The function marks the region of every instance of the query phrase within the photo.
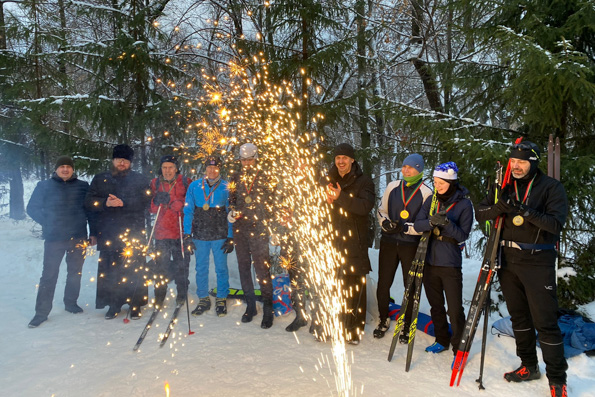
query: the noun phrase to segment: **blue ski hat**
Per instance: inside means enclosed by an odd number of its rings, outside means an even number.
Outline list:
[[[434,171],[433,176],[445,180],[450,181],[457,180],[458,167],[457,167],[456,163],[452,162],[447,162],[437,166]]]
[[[425,164],[422,156],[416,153],[413,153],[406,157],[403,162],[401,166],[406,166],[406,165],[416,169],[417,171],[421,173],[423,171]]]

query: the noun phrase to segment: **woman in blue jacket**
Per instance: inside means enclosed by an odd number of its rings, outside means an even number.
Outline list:
[[[465,323],[465,316],[462,304],[462,249],[465,241],[468,237],[473,223],[473,209],[471,201],[466,197],[469,193],[467,189],[459,184],[457,178],[458,168],[454,162],[449,162],[437,166],[434,172],[434,187],[437,200],[435,208],[431,211],[432,200],[426,200],[416,219],[414,226],[416,231],[421,232],[432,230],[431,238],[429,243],[424,271],[423,282],[427,297],[431,307],[431,315],[436,336],[435,343],[426,348],[426,352],[440,353],[452,345],[453,353],[457,351],[461,336]],[[449,336],[447,313],[451,323],[453,336]],[[445,308],[445,296],[448,307],[448,312]]]

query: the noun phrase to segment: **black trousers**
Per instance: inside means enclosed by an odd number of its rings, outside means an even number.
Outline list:
[[[537,365],[538,361],[536,350],[536,330],[537,330],[543,357],[546,367],[546,373],[550,382],[557,383],[565,383],[568,365],[564,357],[563,339],[559,328],[557,315],[558,307],[555,266],[540,264],[509,264],[503,259],[502,267],[499,272],[499,278],[503,293],[511,319],[516,342],[516,353],[524,365],[531,366]]]
[[[52,309],[52,305],[61,262],[66,254],[67,275],[63,301],[66,306],[72,305],[76,304],[79,296],[81,280],[81,274],[85,256],[85,250],[82,239],[58,241],[44,241],[44,254],[42,275],[40,279],[36,303],[36,314],[47,317]]]
[[[167,291],[167,283],[171,277],[175,280],[178,296],[185,297],[187,293],[189,282],[189,270],[190,254],[185,252],[183,257],[180,239],[164,239],[160,240],[155,240],[155,249],[158,255],[155,257],[154,264],[151,270],[155,288],[155,298],[165,298]]]
[[[367,305],[366,286],[366,275],[344,275],[340,277],[343,296],[345,299],[345,307],[341,317],[341,321],[345,334],[346,341],[353,340],[359,341],[364,330],[366,318]]]
[[[378,277],[377,292],[378,307],[380,319],[388,319],[390,298],[390,289],[393,283],[398,266],[400,261],[403,278],[403,284],[405,285],[414,258],[417,250],[417,245],[400,245],[395,242],[382,237],[380,244]],[[404,317],[405,332],[407,331],[411,322],[412,310],[412,306],[410,303]],[[412,302],[415,289],[411,288],[409,295],[409,302]]]
[[[462,292],[463,278],[461,268],[426,265],[424,267],[423,285],[425,289],[427,298],[431,307],[431,316],[434,326],[436,342],[447,348],[451,344],[454,353],[457,351],[465,324],[465,315],[462,303]],[[451,323],[452,336],[449,335],[448,326],[447,313]],[[448,311],[444,308],[447,302]]]
[[[240,219],[236,223],[237,227],[234,227],[234,238],[235,248],[238,264],[241,285],[245,296],[254,295],[254,286],[251,271],[251,267],[253,263],[263,300],[272,300],[272,283],[269,265],[269,235],[258,227],[256,227],[250,223]]]
[[[96,300],[96,308],[99,309],[109,306],[116,308],[121,308],[124,304],[128,304],[132,307],[137,309],[148,303],[148,290],[146,280],[148,276],[145,270],[146,266],[146,260],[144,256],[139,253],[134,253],[130,256],[125,255],[124,251],[116,250],[102,250],[100,254],[98,265],[97,287]]]

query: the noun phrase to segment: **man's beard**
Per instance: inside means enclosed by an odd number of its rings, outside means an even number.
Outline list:
[[[127,175],[130,171],[130,168],[128,168],[124,170],[119,170],[116,166],[112,165],[112,169],[111,172],[112,176],[117,177],[123,177]]]

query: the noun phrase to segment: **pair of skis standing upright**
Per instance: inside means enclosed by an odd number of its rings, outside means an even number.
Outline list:
[[[491,224],[483,260],[460,343],[453,363],[450,386],[459,385],[469,354],[477,327],[482,314],[484,314],[484,321],[481,360],[480,365],[480,375],[477,380],[480,389],[484,389],[482,381],[486,346],[487,323],[489,316],[490,304],[490,294],[494,273],[499,267],[497,259],[498,247],[503,219],[501,215]],[[395,348],[404,327],[404,317],[409,304],[413,304],[412,321],[409,331],[408,348],[406,362],[406,372],[410,369],[418,316],[425,260],[431,231],[423,233],[405,285],[405,290],[403,300],[395,328],[388,355],[388,362],[392,360]],[[510,182],[510,160],[503,177],[501,163],[497,166],[496,203],[502,189]],[[436,192],[433,194],[430,215],[435,211],[436,203]],[[414,288],[413,302],[409,302],[409,295],[412,288]],[[514,144],[519,144],[522,138],[518,138]]]

